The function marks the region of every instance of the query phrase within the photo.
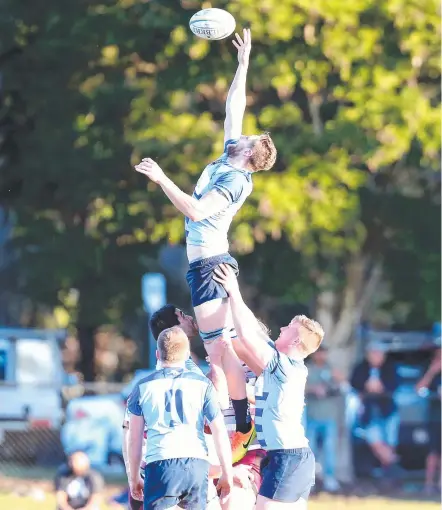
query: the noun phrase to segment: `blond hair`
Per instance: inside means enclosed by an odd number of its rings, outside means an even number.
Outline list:
[[[275,163],[277,155],[277,151],[273,141],[271,138],[270,133],[265,133],[260,136],[253,146],[252,151],[248,165],[249,169],[254,172],[261,171],[267,171],[271,169]]]
[[[190,351],[190,346],[188,337],[181,328],[177,326],[173,326],[173,327],[163,330],[158,337],[157,346],[160,361],[167,363],[178,363],[186,360]]]
[[[323,328],[318,322],[303,315],[297,315],[291,320],[290,325],[296,323],[301,327],[299,331],[300,339],[300,346],[306,357],[318,349],[322,342],[325,334]]]

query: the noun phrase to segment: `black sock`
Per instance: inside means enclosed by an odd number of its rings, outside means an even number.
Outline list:
[[[240,400],[233,400],[232,398],[232,403],[235,415],[236,425],[236,432],[246,433],[250,431],[251,427],[251,420],[249,404],[248,400],[249,399],[245,398]]]

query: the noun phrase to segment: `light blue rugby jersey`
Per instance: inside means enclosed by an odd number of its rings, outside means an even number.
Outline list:
[[[227,240],[228,231],[234,217],[252,191],[253,187],[251,172],[231,166],[228,162],[227,145],[237,144],[238,140],[229,140],[225,143],[223,155],[204,169],[198,181],[192,196],[198,200],[214,189],[227,198],[229,204],[226,209],[208,218],[198,222],[193,221],[186,217],[185,221],[186,239],[187,244],[199,246],[209,246],[214,249],[218,244],[222,253]]]
[[[274,352],[273,358],[256,381],[255,388],[256,407],[255,412],[255,424],[258,440],[262,448],[266,450],[301,448],[308,446],[302,421],[305,397],[305,388],[308,371],[303,361],[293,359],[275,349],[271,342]]]
[[[185,363],[185,368],[190,371],[194,372],[197,374],[204,376],[204,374],[197,364],[193,361],[193,359],[189,356]],[[127,407],[128,406],[126,406],[124,418],[124,423],[130,422],[129,421],[129,411]],[[156,369],[156,370],[160,370],[162,368],[161,366],[161,362],[157,360]]]
[[[174,458],[196,458],[207,459],[207,449],[203,430],[205,417],[210,424],[214,420],[220,411],[216,393],[212,384],[207,378],[182,368],[164,368],[155,372],[138,383],[129,397],[128,406],[128,411],[135,415],[144,417],[148,439],[145,459],[146,464],[157,461]]]

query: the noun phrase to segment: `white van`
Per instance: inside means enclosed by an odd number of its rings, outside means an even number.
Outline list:
[[[59,431],[63,417],[62,400],[61,392],[64,374],[59,343],[67,336],[64,330],[41,330],[14,328],[0,328],[0,452],[3,457],[13,457],[14,444],[17,440],[12,441],[7,433],[16,432],[22,437],[20,432],[27,432],[27,437],[31,438],[30,430]],[[34,456],[33,447],[27,444],[25,453]]]

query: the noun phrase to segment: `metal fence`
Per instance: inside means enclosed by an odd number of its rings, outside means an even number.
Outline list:
[[[124,472],[121,456],[122,421],[124,414],[127,386],[122,384],[102,383],[92,383],[79,386],[64,387],[60,395],[61,417],[57,426],[55,421],[34,419],[30,416],[20,420],[0,420],[0,471],[20,475],[24,469],[55,469],[65,458],[65,453],[78,449],[86,451],[100,470],[113,473]],[[404,444],[399,446],[408,456],[415,457],[419,451],[419,458],[424,459],[428,448],[427,420],[425,410],[432,399],[441,398],[436,395],[427,395],[420,397],[427,405],[410,405],[400,409],[400,415],[402,431],[399,438]],[[354,444],[360,437],[360,424],[356,423],[357,417],[351,408],[351,400],[342,395],[342,421],[339,425],[340,433],[338,449],[341,479],[351,480],[354,464],[360,460],[354,457]]]

